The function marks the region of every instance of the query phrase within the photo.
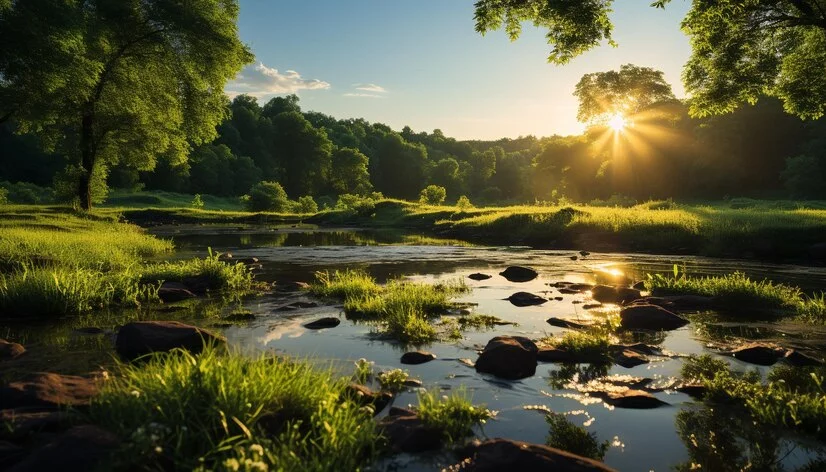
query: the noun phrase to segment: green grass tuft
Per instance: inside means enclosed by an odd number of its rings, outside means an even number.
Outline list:
[[[585,457],[601,461],[604,457],[610,445],[608,441],[600,443],[597,439],[595,433],[590,433],[583,427],[579,426],[568,420],[564,414],[556,413],[551,413],[546,416],[546,420],[550,427],[549,434],[545,442],[548,446],[567,451]]]
[[[417,413],[424,423],[441,431],[443,435],[443,439],[450,443],[458,442],[472,434],[472,427],[484,425],[486,421],[496,414],[483,406],[473,406],[465,387],[461,387],[449,395],[439,396],[439,392],[420,392],[418,396],[419,404]]]
[[[263,357],[249,358],[234,354],[222,355],[212,348],[197,356],[181,351],[155,356],[140,365],[119,365],[90,406],[89,415],[92,421],[123,438],[122,451],[116,456],[121,469],[138,468],[148,470],[210,470],[231,468],[244,463],[247,459],[267,466],[273,470],[356,470],[369,463],[374,457],[380,445],[370,412],[343,398],[342,392],[348,381],[333,377],[330,371],[317,370],[305,363]]]

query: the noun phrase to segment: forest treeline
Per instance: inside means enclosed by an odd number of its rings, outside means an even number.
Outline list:
[[[230,197],[246,195],[257,182],[279,182],[291,199],[307,196],[330,201],[343,194],[367,195],[377,191],[388,197],[417,200],[423,188],[431,184],[445,188],[449,203],[464,195],[479,203],[553,201],[563,199],[584,202],[622,197],[635,200],[671,198],[692,199],[718,199],[728,196],[814,198],[826,197],[826,120],[804,121],[785,113],[779,100],[767,98],[726,115],[700,119],[689,118],[686,106],[678,101],[658,103],[630,118],[628,127],[620,131],[595,125],[579,136],[525,137],[492,141],[460,141],[444,135],[441,131],[415,132],[406,126],[399,132],[382,123],[371,123],[363,119],[339,119],[317,112],[301,110],[298,96],[274,97],[262,106],[253,96],[239,95],[230,102],[231,116],[218,126],[218,137],[213,142],[194,148],[187,161],[160,155],[153,171],[141,171],[120,164],[98,170],[95,180],[97,199],[105,198],[105,186],[130,190],[149,189]],[[53,186],[58,197],[72,198],[75,189],[71,166],[58,156],[42,153],[34,135],[14,135],[6,125],[0,129],[0,179],[10,191],[9,200],[22,202],[48,198],[38,194],[38,187],[12,182],[28,182],[42,187]]]

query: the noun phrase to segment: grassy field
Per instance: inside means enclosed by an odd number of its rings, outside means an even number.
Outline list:
[[[79,315],[109,307],[128,307],[158,301],[157,291],[162,281],[178,281],[188,278],[198,278],[215,291],[236,298],[251,291],[253,287],[252,276],[244,266],[227,264],[218,260],[217,255],[210,255],[205,258],[172,263],[157,261],[174,249],[171,243],[148,235],[139,227],[119,222],[105,213],[79,214],[63,207],[6,206],[0,209],[0,313],[5,317],[58,317],[66,315]]]
[[[528,205],[499,207],[459,208],[452,206],[432,206],[392,199],[374,201],[366,199],[350,207],[322,211],[313,215],[244,212],[237,207],[207,205],[203,208],[193,208],[181,198],[166,200],[159,205],[111,206],[101,210],[104,215],[123,215],[127,220],[140,224],[179,222],[278,223],[307,223],[331,226],[349,225],[411,229],[442,237],[454,238],[478,243],[508,245],[522,244],[540,247],[675,254],[691,254],[721,257],[742,257],[766,259],[809,259],[811,245],[826,242],[826,205],[822,202],[760,201],[742,199],[720,202],[684,204],[669,201],[649,202],[630,207],[589,206],[576,204],[561,206]],[[168,205],[177,201],[186,203],[176,207]]]

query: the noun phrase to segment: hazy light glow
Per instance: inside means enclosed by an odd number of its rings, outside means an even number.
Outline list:
[[[616,113],[610,117],[607,123],[610,128],[616,132],[620,132],[624,130],[629,124],[625,116],[620,113]]]

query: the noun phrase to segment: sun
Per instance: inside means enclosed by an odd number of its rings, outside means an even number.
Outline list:
[[[608,126],[616,132],[620,132],[624,130],[628,124],[626,118],[620,113],[616,113],[610,117],[607,123]]]

